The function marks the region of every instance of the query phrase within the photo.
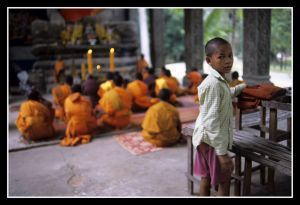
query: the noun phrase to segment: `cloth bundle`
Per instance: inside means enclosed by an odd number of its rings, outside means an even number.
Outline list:
[[[282,88],[275,86],[271,84],[259,84],[259,85],[248,87],[245,88],[238,97],[238,102],[237,104],[238,108],[243,109],[252,109],[257,107],[261,102],[261,100],[272,100],[276,98],[285,94],[286,90]]]

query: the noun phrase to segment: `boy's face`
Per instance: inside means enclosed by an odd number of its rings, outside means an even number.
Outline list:
[[[224,76],[225,74],[230,72],[233,64],[233,58],[232,49],[230,45],[228,44],[223,44],[219,45],[216,45],[216,47],[215,51],[211,56],[207,56],[206,59],[207,63],[211,65],[211,67],[218,71],[220,74]]]

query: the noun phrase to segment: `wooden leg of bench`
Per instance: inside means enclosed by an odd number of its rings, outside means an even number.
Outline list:
[[[235,173],[237,176],[241,176],[241,158],[240,154],[236,154],[235,157]],[[235,179],[234,191],[234,195],[236,196],[240,196],[241,185],[241,181],[239,179]]]
[[[241,130],[242,128],[242,110],[237,107],[236,109],[235,118],[235,127],[237,130]]]
[[[275,192],[275,188],[274,177],[275,173],[274,169],[270,168],[268,168],[268,189],[271,194],[274,194]]]
[[[291,118],[288,118],[287,121],[287,130],[290,134],[291,132]],[[291,134],[287,140],[287,145],[290,149],[291,148]]]
[[[188,175],[193,176],[193,148],[192,141],[191,137],[189,137],[187,138],[188,156],[187,162],[188,168]],[[187,178],[188,182],[188,191],[192,196],[194,193],[194,183],[193,181],[189,179],[189,177]]]
[[[265,183],[265,174],[266,170],[265,172],[265,166],[261,166],[260,171],[260,184],[264,185]]]
[[[251,182],[252,166],[252,161],[246,158],[245,159],[245,163],[244,178],[243,195],[250,195],[251,189]]]
[[[265,107],[261,107],[260,117],[261,117],[260,127],[262,128],[266,128],[266,109]],[[260,184],[264,185],[266,180],[265,179],[265,174],[266,170],[264,166],[261,166],[260,171]],[[261,130],[260,133],[260,137],[265,138],[266,138],[266,134],[264,130]]]

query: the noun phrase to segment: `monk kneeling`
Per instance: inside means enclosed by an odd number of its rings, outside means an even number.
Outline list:
[[[137,73],[136,76],[136,80],[133,81],[128,84],[127,87],[128,92],[132,95],[133,99],[133,106],[134,110],[143,110],[147,109],[154,104],[159,102],[159,99],[157,98],[152,98],[149,96],[148,95],[148,89],[147,84],[143,82],[143,77],[141,73]]]
[[[18,117],[16,121],[16,125],[18,129],[27,140],[37,140],[41,139],[54,137],[54,126],[53,128],[54,111],[52,108],[50,103],[43,99],[38,91],[32,90],[28,96],[28,100],[22,104]]]
[[[72,76],[66,76],[65,80],[62,79],[63,75],[60,75],[59,80],[60,85],[57,86],[52,89],[53,103],[54,101],[55,109],[55,117],[63,121],[65,120],[65,116],[64,105],[65,99],[72,93],[71,89],[72,83],[73,85],[73,80]]]
[[[74,85],[72,88],[72,94],[66,98],[64,106],[65,110],[67,123],[67,127],[65,135],[66,135],[64,139],[59,143],[63,146],[73,146],[80,143],[84,144],[90,142],[91,138],[91,134],[95,131],[97,126],[96,122],[96,118],[93,112],[91,101],[86,97],[81,95],[81,85]]]
[[[96,110],[102,112],[102,114],[99,118],[97,123],[99,127],[100,126],[115,128],[120,129],[124,128],[129,125],[131,116],[132,98],[132,97],[129,92],[127,92],[124,88],[120,87],[122,86],[122,80],[120,76],[116,75],[115,75],[113,80],[114,80],[115,87],[109,91],[105,93],[103,97],[99,100],[99,104],[96,106]]]
[[[168,102],[170,99],[171,93],[169,89],[162,88],[159,93],[160,102],[150,107],[146,113],[142,126],[143,129],[142,134],[145,140],[157,146],[161,146],[162,147],[171,145],[179,141],[181,137],[181,124],[179,116],[179,112],[177,111],[175,107]]]

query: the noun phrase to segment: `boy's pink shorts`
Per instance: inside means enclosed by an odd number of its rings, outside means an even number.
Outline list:
[[[205,143],[201,143],[197,148],[195,159],[194,168],[194,173],[202,178],[209,178],[211,181],[211,186],[215,186],[223,182],[225,182],[229,181],[231,174],[231,173],[221,173],[219,160],[215,152],[214,148]]]

